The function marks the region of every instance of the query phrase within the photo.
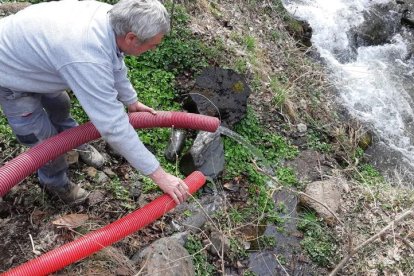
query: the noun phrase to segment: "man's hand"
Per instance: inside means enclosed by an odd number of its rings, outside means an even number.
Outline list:
[[[189,192],[188,186],[179,178],[172,175],[166,172],[160,166],[155,172],[149,175],[149,176],[163,191],[171,196],[175,202],[175,203],[179,204],[183,202],[188,198]]]
[[[129,105],[128,106],[128,111],[129,113],[134,112],[149,112],[154,115],[158,114],[157,113],[154,109],[143,104],[138,101],[136,101],[136,102]]]

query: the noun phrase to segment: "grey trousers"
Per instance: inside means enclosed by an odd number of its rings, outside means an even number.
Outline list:
[[[22,144],[31,147],[56,134],[78,125],[76,121],[70,116],[70,98],[66,92],[60,92],[45,94],[12,91],[11,89],[0,87],[0,105],[4,114],[7,118],[10,125],[18,141]],[[69,181],[67,175],[68,166],[63,155],[54,160],[50,161],[38,170],[38,175],[41,186],[50,189],[63,187],[67,185]]]

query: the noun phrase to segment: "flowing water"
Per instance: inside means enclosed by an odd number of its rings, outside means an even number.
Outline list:
[[[374,4],[387,4],[391,0],[284,0],[285,7],[292,15],[309,23],[313,30],[312,43],[329,68],[330,80],[339,91],[340,101],[350,112],[354,116],[373,130],[383,143],[393,152],[397,152],[399,157],[408,167],[410,171],[414,171],[414,114],[413,109],[414,87],[412,79],[414,72],[414,59],[408,57],[407,42],[400,34],[394,35],[389,43],[376,46],[356,46],[350,39],[350,33],[364,21],[363,12],[372,10]]]
[[[266,172],[271,174],[273,176],[273,172],[270,164],[268,160],[267,160],[259,149],[251,144],[247,139],[235,132],[225,127],[221,126],[218,128],[218,132],[230,138],[247,148],[259,163]]]

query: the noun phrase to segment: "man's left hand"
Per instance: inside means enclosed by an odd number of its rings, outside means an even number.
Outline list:
[[[129,113],[136,112],[148,112],[154,115],[158,114],[157,113],[154,109],[145,105],[138,101],[135,102],[135,103],[128,105],[128,111]]]

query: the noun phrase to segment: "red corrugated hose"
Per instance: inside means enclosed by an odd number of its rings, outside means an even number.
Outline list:
[[[45,275],[54,272],[72,263],[82,259],[106,247],[130,234],[131,234],[159,218],[164,214],[176,206],[176,203],[172,200],[170,196],[165,194],[159,197],[150,203],[120,219],[98,230],[92,232],[80,238],[55,249],[6,272],[2,275],[12,276]],[[183,181],[189,186],[190,194],[196,191],[205,183],[205,177],[201,172],[195,171]]]
[[[100,134],[90,122],[74,128],[69,129],[61,133],[46,140],[42,143],[32,148],[10,161],[0,168],[0,197],[4,196],[12,187],[24,179],[46,163],[52,160],[68,151],[88,142],[99,138]],[[147,112],[138,112],[129,114],[130,122],[134,128],[144,128],[167,127],[183,128],[215,132],[220,124],[218,118],[196,114],[180,112],[157,112],[157,115],[153,115]]]
[[[142,208],[98,230],[92,232],[78,239],[53,250],[6,272],[1,275],[46,275],[84,258],[123,238],[149,224],[176,206],[174,202],[169,195],[163,195],[153,201]],[[26,151],[0,168],[0,196],[6,194],[8,190],[46,163],[64,153],[80,145],[100,137],[99,133],[91,123],[87,123],[78,127],[67,130]],[[170,127],[209,131],[215,133],[220,123],[217,118],[195,114],[178,112],[159,112],[155,116],[145,112],[137,112],[129,115],[130,123],[136,128]],[[205,182],[205,176],[200,172],[194,172],[183,181],[189,186],[190,193],[197,191]]]

